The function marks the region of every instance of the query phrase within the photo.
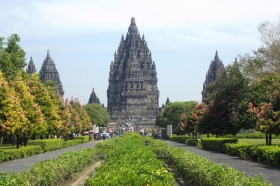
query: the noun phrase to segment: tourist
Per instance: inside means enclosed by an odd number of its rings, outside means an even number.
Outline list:
[[[162,134],[161,130],[159,130],[158,135],[159,139],[162,139]]]

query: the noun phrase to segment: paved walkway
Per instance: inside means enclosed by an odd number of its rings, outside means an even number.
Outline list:
[[[47,160],[50,160],[59,156],[65,152],[68,151],[75,151],[79,150],[83,148],[88,148],[93,147],[99,142],[89,142],[87,143],[86,143],[57,150],[48,152],[41,154],[36,155],[27,157],[22,159],[19,159],[7,162],[1,163],[0,164],[0,172],[5,171],[9,171],[13,170],[17,173],[22,172],[28,170],[30,170],[32,166],[39,162]]]
[[[213,162],[221,164],[226,165],[242,172],[249,176],[253,176],[262,174],[264,177],[264,179],[271,183],[275,186],[280,186],[280,168],[278,168],[258,163],[244,160],[238,157],[236,157],[211,151],[207,151],[196,147],[190,146],[184,144],[171,141],[164,141],[167,143],[171,146],[178,147],[183,149],[208,158]]]
[[[231,167],[243,172],[247,175],[251,176],[258,175],[262,174],[266,180],[276,186],[280,186],[280,169],[258,163],[247,161],[237,157],[231,156],[225,154],[221,154],[216,152],[203,150],[196,147],[190,146],[184,144],[171,141],[164,141],[171,146],[175,146],[202,156],[209,158],[211,161]],[[67,151],[75,151],[79,150],[83,148],[88,148],[93,147],[99,142],[90,142],[79,145],[61,149],[41,154],[33,156],[27,157],[23,159],[14,160],[9,162],[5,162],[0,164],[0,171],[9,171],[13,170],[17,173],[25,171],[30,169],[35,163],[55,158],[60,155]]]

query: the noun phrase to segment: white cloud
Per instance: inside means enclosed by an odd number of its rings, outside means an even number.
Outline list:
[[[73,0],[60,0],[42,1],[38,0],[18,1],[2,0],[0,4],[0,36],[6,37],[13,33],[18,33],[22,39],[21,44],[27,53],[27,60],[32,55],[38,71],[48,49],[49,49],[60,73],[67,97],[78,97],[84,105],[87,101],[93,87],[101,100],[106,104],[106,89],[108,85],[108,76],[109,64],[113,59],[113,55],[118,46],[122,34],[126,34],[131,17],[135,17],[140,33],[144,34],[149,47],[153,55],[153,59],[157,64],[159,83],[159,88],[161,92],[160,103],[165,102],[167,95],[172,100],[200,100],[202,86],[207,70],[216,50],[218,50],[221,57],[225,64],[231,63],[236,55],[249,52],[257,48],[259,44],[257,27],[261,22],[268,20],[272,21],[278,19],[280,0],[210,0],[140,0],[83,0],[79,1]],[[168,72],[170,77],[165,77]]]

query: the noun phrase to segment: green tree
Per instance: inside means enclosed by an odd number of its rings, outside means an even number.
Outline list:
[[[268,75],[264,76],[260,79],[252,84],[251,84],[250,88],[251,96],[249,101],[252,101],[248,105],[248,113],[253,115],[256,122],[256,130],[260,131],[266,134],[266,145],[271,145],[272,134],[280,135],[280,76],[272,73]]]
[[[78,99],[77,98],[75,99],[70,101],[70,103],[72,106],[72,107],[76,113],[77,117],[76,115],[75,118],[79,118],[79,122],[76,122],[75,129],[75,131],[81,133],[83,131],[90,130],[92,127],[92,121],[91,123],[90,118],[87,112],[84,108],[80,103]]]
[[[8,81],[12,79],[17,76],[17,72],[19,71],[23,72],[23,68],[26,66],[25,59],[25,53],[23,49],[19,46],[20,38],[17,34],[12,34],[7,40],[6,47],[3,46],[4,42],[4,38],[0,38],[0,69],[4,75],[4,76]]]
[[[11,79],[10,86],[14,88],[16,95],[19,99],[20,105],[23,109],[23,113],[27,119],[25,123],[23,123],[20,127],[15,130],[15,134],[19,137],[24,137],[24,145],[27,145],[27,141],[29,136],[34,133],[41,134],[46,130],[46,123],[44,119],[44,117],[38,104],[34,102],[34,97],[30,92],[29,88],[19,75],[17,77],[12,80]]]
[[[221,78],[214,82],[209,88],[209,93],[206,99],[204,100],[207,105],[207,108],[200,121],[198,127],[200,133],[207,133],[215,134],[218,138],[218,135],[229,134],[235,134],[239,132],[241,128],[246,127],[241,125],[234,119],[237,115],[237,108],[239,103],[242,98],[243,92],[247,85],[247,81],[243,77],[239,69],[239,64],[236,62],[231,66],[226,67],[224,71],[220,74]]]
[[[20,105],[20,101],[16,94],[15,90],[11,87],[8,84],[6,80],[3,76],[1,72],[0,73],[0,124],[0,146],[2,146],[2,142],[3,138],[11,134],[14,134],[17,129],[21,128],[21,127],[26,121],[27,120]]]
[[[100,126],[107,126],[107,125],[110,121],[110,117],[109,113],[108,113],[106,108],[103,107],[99,104],[94,103],[92,104],[88,104],[83,106],[86,111],[88,114],[90,118],[90,120],[93,125]]]
[[[59,131],[60,135],[65,136],[63,137],[67,140],[68,139],[68,135],[72,133],[73,130],[74,132],[74,126],[72,126],[72,114],[74,111],[73,112],[72,106],[69,102],[68,98],[66,98],[64,102],[62,111],[61,115],[62,123],[61,127]]]
[[[52,134],[59,135],[59,132],[62,126],[62,122],[61,115],[62,108],[59,107],[57,100],[53,99],[50,95],[50,91],[45,85],[40,82],[39,77],[35,72],[30,78],[27,83],[28,87],[30,88],[30,92],[34,97],[34,101],[40,106],[41,110],[44,115],[45,120],[47,123],[47,134]],[[52,86],[48,88],[52,90]]]
[[[196,106],[197,102],[193,101],[187,101],[185,102],[169,102],[165,107],[163,111],[163,112],[158,114],[156,121],[156,123],[163,127],[167,128],[167,125],[172,125],[172,129],[176,129],[179,122],[179,119],[182,114],[191,115],[192,111],[192,109]],[[161,114],[162,114],[162,118],[161,115]],[[163,124],[162,122],[163,120]]]

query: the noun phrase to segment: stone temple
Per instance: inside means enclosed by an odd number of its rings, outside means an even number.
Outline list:
[[[60,80],[60,76],[57,70],[54,62],[51,58],[49,54],[49,51],[47,51],[47,55],[46,58],[43,63],[40,70],[39,74],[41,82],[43,82],[43,83],[49,80],[51,80],[55,82],[57,84],[58,92],[63,99],[64,93],[63,86],[61,81]]]
[[[155,62],[152,61],[152,55],[145,40],[144,35],[141,37],[135,22],[135,18],[131,18],[131,23],[128,29],[128,32],[125,38],[122,36],[119,46],[114,55],[114,61],[111,62],[109,76],[109,85],[107,91],[108,104],[107,109],[110,114],[112,123],[120,120],[126,122],[132,121],[136,124],[147,125],[154,125],[156,117],[159,111],[159,91],[157,85],[157,75]]]
[[[206,79],[203,85],[202,98],[202,102],[207,95],[207,89],[211,83],[218,79],[218,73],[224,70],[224,66],[221,60],[219,58],[217,50],[214,59],[213,61],[212,59],[210,66],[206,75]]]
[[[90,104],[95,103],[100,104],[100,101],[96,94],[94,90],[94,89],[93,87],[92,92],[89,99],[88,104]]]
[[[37,71],[35,67],[35,65],[33,61],[32,57],[31,57],[27,68],[26,71],[30,76],[34,73],[38,72]]]

